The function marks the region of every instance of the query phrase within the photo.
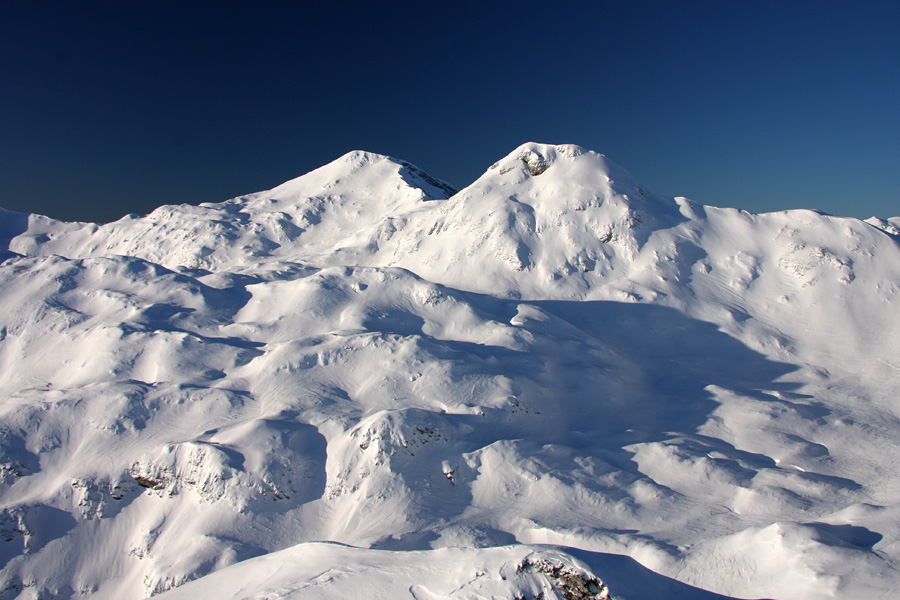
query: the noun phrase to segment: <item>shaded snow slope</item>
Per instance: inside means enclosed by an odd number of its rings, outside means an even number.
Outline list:
[[[525,144],[458,193],[405,162],[356,152],[272,190],[214,205],[170,207],[98,227],[0,211],[0,598],[242,597],[279,598],[382,597],[578,597],[565,585],[604,580],[615,598],[892,598],[900,585],[900,472],[900,407],[900,252],[894,219],[861,221],[801,210],[757,215],[653,195],[604,156],[573,146]]]

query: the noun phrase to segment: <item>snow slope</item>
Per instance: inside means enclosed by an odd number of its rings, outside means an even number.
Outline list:
[[[571,582],[606,582],[615,598],[894,598],[900,588],[900,446],[900,332],[898,219],[860,221],[801,210],[757,215],[656,196],[603,156],[574,146],[525,144],[458,193],[404,161],[358,151],[271,190],[217,204],[172,206],[98,227],[2,211],[0,219],[0,479],[0,598],[138,598],[160,593],[172,598],[467,597],[575,597]]]

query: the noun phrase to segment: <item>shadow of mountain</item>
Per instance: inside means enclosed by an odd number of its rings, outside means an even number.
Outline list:
[[[873,546],[882,540],[884,536],[877,532],[872,531],[864,527],[846,524],[837,525],[818,522],[805,523],[807,525],[816,529],[830,539],[838,541],[835,545],[841,545],[871,550]]]
[[[607,584],[613,597],[620,600],[736,600],[736,598],[700,589],[659,574],[645,567],[632,558],[628,556],[587,551],[563,546],[562,550],[580,560],[590,567],[591,571]]]
[[[577,448],[600,448],[616,451],[631,444],[664,440],[676,435],[692,434],[707,421],[718,405],[708,388],[712,385],[742,395],[773,401],[772,391],[788,392],[798,385],[778,380],[797,367],[775,362],[719,330],[714,324],[694,319],[674,309],[654,305],[611,302],[542,302],[518,303],[471,295],[468,299],[490,319],[510,322],[525,304],[531,317],[514,321],[533,341],[523,350],[467,342],[427,338],[426,348],[437,358],[453,364],[453,380],[476,376],[504,376],[511,382],[515,405],[486,411],[498,418],[476,443],[487,444],[498,439],[527,438],[538,443],[561,443]],[[397,332],[396,322],[404,321],[404,332],[418,319],[413,315],[404,320],[392,314],[388,329]],[[515,418],[500,419],[498,412],[518,414]],[[760,456],[756,462],[771,463]],[[477,427],[476,418],[469,424]]]
[[[583,486],[615,502],[627,500],[628,490],[603,484],[598,475],[623,470],[632,478],[647,478],[634,459],[634,445],[674,440],[680,450],[700,459],[717,452],[714,463],[737,482],[749,481],[761,470],[779,468],[771,457],[738,448],[727,442],[699,434],[719,406],[711,387],[768,402],[777,402],[782,394],[799,403],[803,397],[792,393],[799,385],[780,380],[796,366],[773,361],[710,324],[668,307],[636,303],[543,301],[520,302],[452,291],[453,296],[465,298],[482,322],[508,323],[520,333],[517,342],[505,346],[431,337],[423,332],[424,319],[414,309],[394,306],[370,313],[364,323],[369,332],[419,337],[418,346],[447,369],[444,376],[454,389],[473,390],[458,400],[471,408],[439,414],[430,410],[404,409],[404,423],[411,432],[416,426],[447,434],[448,443],[415,450],[415,456],[403,459],[402,452],[392,459],[392,467],[415,492],[417,513],[441,519],[442,524],[475,528],[466,538],[479,539],[478,528],[491,526],[462,517],[472,501],[470,482],[484,473],[466,473],[466,455],[502,442],[536,473],[549,474],[564,485]],[[456,486],[441,480],[448,463],[456,471]],[[555,518],[548,512],[546,524],[536,515],[528,516],[539,526],[554,527]],[[583,467],[590,456],[592,468]],[[597,526],[584,520],[583,527]]]

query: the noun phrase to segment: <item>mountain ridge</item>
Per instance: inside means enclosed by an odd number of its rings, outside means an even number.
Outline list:
[[[226,597],[335,598],[354,590],[431,599],[483,594],[571,599],[571,587],[603,580],[614,598],[888,598],[900,581],[897,424],[900,389],[900,253],[895,218],[871,223],[808,211],[755,214],[654,195],[606,157],[575,146],[526,143],[457,193],[401,160],[357,151],[275,188],[216,204],[170,207],[105,225],[61,223],[35,215],[4,218],[0,287],[0,598]],[[318,555],[316,573],[291,567]],[[585,597],[604,597],[598,582]]]

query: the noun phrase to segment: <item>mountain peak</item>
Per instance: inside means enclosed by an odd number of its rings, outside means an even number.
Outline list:
[[[354,150],[343,155],[331,164],[339,163],[352,165],[357,170],[367,165],[388,162],[398,166],[397,172],[406,183],[413,187],[421,188],[425,194],[427,199],[438,199],[448,197],[456,193],[456,189],[445,181],[436,178],[410,162],[386,155],[362,150]]]
[[[515,169],[524,169],[530,176],[537,176],[542,174],[553,164],[559,160],[572,159],[585,153],[584,149],[576,145],[552,145],[532,142],[528,142],[518,147],[504,158],[491,166],[490,170],[498,169],[505,173]]]
[[[514,167],[524,166],[525,170],[532,176],[542,175],[552,164],[559,160],[572,159],[585,153],[584,149],[576,145],[551,145],[532,142],[528,142],[520,146],[500,161],[491,166],[491,169],[500,169],[506,171],[510,170]]]
[[[551,178],[567,186],[585,186],[593,188],[613,189],[616,193],[625,194],[637,192],[639,185],[637,180],[627,171],[609,159],[604,155],[573,144],[555,145],[529,142],[519,146],[505,157],[492,165],[479,181],[487,178],[493,184],[523,183],[531,178],[539,177],[546,178],[548,172],[555,174]]]
[[[540,295],[549,281],[558,289],[565,288],[575,294],[584,292],[591,285],[590,280],[602,278],[615,269],[625,270],[654,231],[674,226],[686,220],[673,200],[647,193],[629,173],[600,154],[576,146],[525,143],[489,168],[481,177],[452,197],[436,213],[422,214],[420,223],[403,231],[403,242],[393,240],[390,260],[423,276],[473,290],[493,290],[508,294]]]
[[[451,185],[430,175],[418,167],[408,162],[391,156],[360,150],[355,150],[345,154],[329,163],[304,175],[290,180],[268,191],[255,194],[270,197],[293,199],[298,193],[307,194],[313,186],[332,191],[338,187],[349,187],[355,189],[364,189],[374,187],[395,187],[399,184],[414,191],[423,200],[445,199],[457,192]]]

